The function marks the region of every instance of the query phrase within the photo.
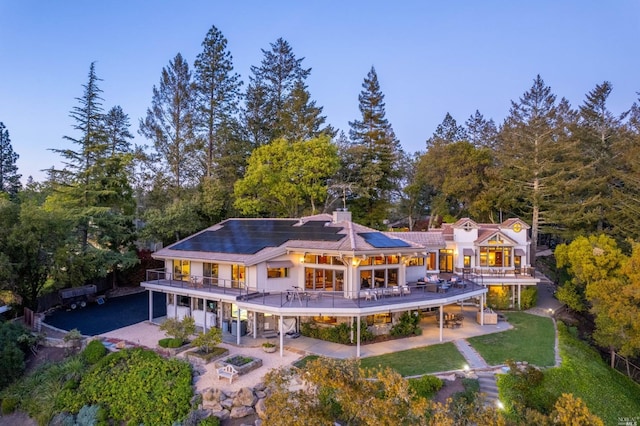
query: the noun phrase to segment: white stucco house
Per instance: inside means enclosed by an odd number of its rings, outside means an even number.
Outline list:
[[[147,271],[147,278],[141,285],[149,291],[150,321],[154,320],[152,306],[153,292],[166,294],[167,317],[192,316],[200,328],[219,327],[238,338],[246,334],[256,337],[280,331],[281,354],[283,334],[305,321],[329,327],[344,322],[353,323],[355,331],[356,356],[360,356],[361,323],[378,333],[385,333],[402,312],[416,312],[438,308],[441,316],[445,305],[472,300],[480,307],[485,306],[487,293],[493,291],[506,292],[514,307],[518,307],[521,288],[538,283],[528,262],[530,246],[527,224],[518,219],[510,219],[500,224],[478,224],[468,218],[429,232],[380,232],[352,222],[350,211],[340,210],[333,213],[293,219],[228,219],[154,253],[153,258],[164,260],[164,268]]]

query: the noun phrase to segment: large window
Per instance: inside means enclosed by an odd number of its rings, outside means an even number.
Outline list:
[[[173,279],[178,280],[189,281],[190,277],[190,261],[186,260],[182,260],[174,259],[173,262]]]
[[[308,290],[341,291],[343,290],[344,275],[344,271],[340,270],[313,268],[305,268],[305,288]]]
[[[372,288],[380,288],[394,286],[398,286],[399,269],[395,268],[391,268],[389,269],[372,269],[360,270],[360,277],[361,289]]]
[[[218,277],[219,265],[215,263],[203,263],[203,276],[205,285],[218,285]]]
[[[491,267],[511,267],[511,253],[512,249],[511,247],[497,246],[484,246],[480,248],[480,266]]]
[[[325,255],[305,254],[304,259],[304,263],[313,264],[341,265],[344,265],[340,257],[334,256]]]
[[[439,255],[440,253],[440,266],[439,268],[440,272],[453,273],[453,249],[441,249]]]

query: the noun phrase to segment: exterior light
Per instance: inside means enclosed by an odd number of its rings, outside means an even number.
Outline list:
[[[300,262],[301,264],[305,263],[305,257],[303,256],[300,257]]]
[[[497,400],[496,403],[496,407],[501,410],[505,409],[504,408],[504,404],[499,400]]]
[[[470,368],[468,364],[464,364],[463,369],[465,372],[465,373],[469,372]]]

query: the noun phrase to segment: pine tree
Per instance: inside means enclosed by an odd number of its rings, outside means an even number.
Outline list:
[[[73,108],[70,115],[75,121],[73,128],[79,133],[78,137],[63,137],[77,145],[78,149],[52,149],[65,158],[63,170],[50,170],[54,192],[46,201],[48,208],[61,212],[75,226],[78,237],[75,242],[69,241],[66,253],[63,257],[64,269],[57,277],[61,285],[78,285],[98,276],[104,276],[109,272],[113,272],[115,281],[116,269],[129,267],[138,261],[131,246],[134,238],[133,219],[134,208],[133,195],[129,180],[132,156],[127,150],[129,145],[127,138],[131,136],[128,129],[128,118],[119,107],[113,108],[106,116],[103,112],[101,90],[98,86],[99,79],[95,72],[95,64],[91,63],[88,83],[84,86],[83,96],[77,99],[79,105]]]
[[[179,52],[168,66],[163,68],[159,86],[153,88],[152,106],[147,110],[147,114],[144,120],[140,120],[140,134],[152,141],[154,150],[146,162],[146,166],[150,168],[153,174],[156,186],[160,185],[163,190],[168,190],[171,197],[177,198],[181,189],[196,185],[198,168],[194,160],[194,155],[198,148],[194,134],[194,115],[193,88],[188,64]]]
[[[576,134],[580,141],[580,151],[583,165],[580,175],[580,180],[584,190],[582,194],[581,206],[584,213],[582,227],[586,230],[599,233],[610,229],[612,225],[607,218],[616,208],[611,204],[612,196],[612,189],[615,185],[614,160],[616,154],[614,147],[620,140],[621,123],[619,118],[615,117],[608,109],[606,103],[612,89],[611,83],[604,81],[587,94],[585,102],[579,109],[579,120]]]
[[[233,59],[227,48],[227,40],[216,27],[212,26],[202,43],[203,51],[198,55],[194,64],[195,76],[194,74],[195,90],[194,95],[196,103],[195,127],[197,134],[204,140],[205,164],[205,176],[210,178],[214,176],[220,155],[226,142],[224,127],[228,127],[239,109],[240,89],[242,84],[239,74],[233,72]]]
[[[498,132],[495,122],[491,119],[487,121],[477,109],[475,114],[469,117],[469,119],[465,122],[467,139],[477,147],[486,147],[491,149],[495,149]]]
[[[533,246],[531,263],[535,263],[535,254],[541,222],[544,223],[547,206],[546,202],[550,193],[554,192],[564,177],[561,173],[563,165],[555,160],[571,149],[569,146],[558,142],[563,136],[564,127],[559,117],[556,97],[538,74],[529,92],[525,92],[518,102],[512,101],[509,115],[505,120],[500,132],[496,155],[498,162],[497,174],[503,179],[506,193],[501,195],[504,204],[498,206],[529,219],[532,227],[531,236]]]
[[[434,145],[458,142],[467,139],[466,131],[464,127],[457,124],[456,120],[447,112],[442,123],[438,125],[434,133],[431,138],[427,140],[427,148]]]
[[[353,159],[352,168],[357,195],[351,204],[355,207],[354,216],[368,225],[380,228],[388,217],[390,205],[395,193],[399,190],[398,181],[401,176],[398,162],[401,157],[401,147],[386,117],[384,98],[382,94],[375,69],[372,67],[362,85],[363,89],[359,96],[359,109],[362,115],[362,119],[349,122],[351,143],[350,154]]]
[[[10,139],[9,132],[5,127],[4,123],[0,122],[0,193],[5,192],[11,196],[15,196],[21,187],[20,181],[21,175],[17,173],[18,170],[16,162],[19,157],[13,150]]]
[[[246,103],[243,115],[244,126],[255,147],[259,146],[282,137],[290,142],[298,140],[301,135],[306,139],[312,138],[325,134],[333,136],[335,131],[329,126],[323,127],[326,118],[321,115],[322,111],[311,99],[304,82],[312,70],[301,67],[304,58],[296,58],[289,43],[281,38],[271,45],[271,50],[262,50],[264,56],[260,65],[251,67],[252,74],[246,93]]]

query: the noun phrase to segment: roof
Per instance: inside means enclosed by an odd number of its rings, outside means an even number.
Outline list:
[[[446,246],[445,240],[443,234],[444,233],[440,230],[435,231],[419,232],[418,231],[408,232],[396,232],[386,233],[403,239],[409,241],[419,244],[425,248],[445,248]]]
[[[339,253],[368,253],[393,252],[424,249],[421,244],[403,239],[395,233],[385,233],[345,220],[334,223],[332,215],[321,214],[297,219],[229,219],[186,238],[156,252],[153,257],[162,258],[177,258],[210,261],[233,262],[251,265],[270,260],[292,251]]]

